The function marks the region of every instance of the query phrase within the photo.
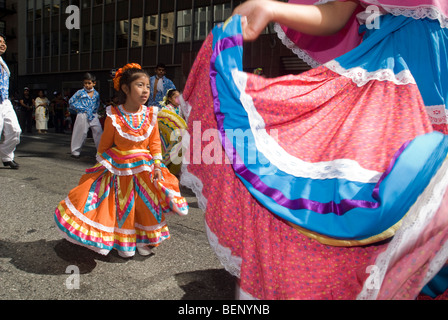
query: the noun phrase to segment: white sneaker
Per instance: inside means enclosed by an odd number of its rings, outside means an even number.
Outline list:
[[[146,246],[144,247],[137,247],[137,250],[139,254],[143,256],[147,256],[151,254],[152,250],[152,247]]]
[[[118,251],[118,255],[123,258],[132,258],[134,254],[132,253],[122,252],[124,251],[116,250]]]

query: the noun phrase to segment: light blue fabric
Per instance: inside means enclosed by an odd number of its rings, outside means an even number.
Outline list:
[[[438,273],[422,290],[422,293],[434,298],[446,291],[448,288],[448,266],[444,266]]]
[[[348,69],[356,67],[361,67],[369,72],[373,72],[382,69],[391,69],[397,74],[404,70],[410,70],[419,88],[426,106],[445,105],[448,109],[448,29],[441,28],[437,20],[426,19],[418,20],[401,16],[385,15],[380,18],[380,29],[368,29],[362,25],[359,32],[364,33],[363,43],[343,56],[335,59],[343,68]]]
[[[94,96],[90,97],[85,89],[80,89],[70,98],[69,102],[70,110],[71,110],[77,113],[86,113],[89,121],[92,121],[97,113],[100,105],[100,98],[99,94],[95,89],[93,95]]]
[[[4,103],[2,102],[9,99],[9,85],[10,77],[7,71],[5,70],[4,69],[0,63],[0,103]],[[0,59],[2,59],[1,56]]]
[[[335,239],[352,240],[362,240],[380,234],[401,220],[424,190],[448,154],[448,137],[440,133],[436,132],[417,137],[409,143],[396,160],[391,171],[384,175],[379,185],[336,179],[309,179],[292,176],[280,170],[258,152],[250,125],[247,113],[242,104],[240,90],[234,82],[231,72],[234,68],[242,71],[242,47],[241,26],[239,16],[234,16],[231,20],[213,30],[213,54],[211,64],[211,83],[214,94],[215,111],[224,149],[233,163],[237,175],[255,198],[267,208],[284,219],[304,228]],[[441,29],[433,26],[431,21],[389,16],[383,18],[382,27],[369,33],[364,42],[357,48],[336,60],[345,68],[362,67],[369,71],[388,68],[398,73],[404,70],[413,70],[412,65],[420,63],[423,58],[416,53],[405,56],[398,50],[411,50],[405,46],[417,47],[431,43],[435,46],[431,49],[436,53],[438,44],[429,41],[433,31],[437,33]],[[407,34],[407,27],[412,31],[419,25],[432,27],[417,40]],[[338,207],[344,199],[348,203],[356,202],[359,206],[336,215]],[[437,78],[441,77],[439,73],[448,71],[447,63],[441,63],[442,70],[428,74]],[[234,132],[241,129],[245,134],[239,136],[230,136],[224,132]],[[440,97],[447,97],[441,84]],[[235,165],[235,159],[243,160],[243,165]],[[255,155],[258,161],[250,162],[250,157]],[[334,207],[334,211],[330,212],[324,211],[329,207]],[[378,187],[378,194],[373,198],[375,187]],[[427,77],[426,82],[433,81]],[[427,85],[428,91],[433,87]]]
[[[166,96],[168,90],[172,89],[176,89],[176,88],[173,82],[169,79],[164,76],[162,79],[163,83],[163,91],[158,91],[155,97],[153,97],[154,84],[155,82],[156,76],[152,76],[150,79],[150,96],[147,103],[147,106],[155,106],[160,107],[160,102],[162,102],[164,97]]]

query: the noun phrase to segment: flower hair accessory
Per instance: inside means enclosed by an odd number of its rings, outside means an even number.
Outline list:
[[[140,65],[136,63],[130,63],[121,68],[117,71],[113,80],[115,90],[118,91],[120,90],[120,80],[123,74],[126,70],[133,69],[142,69]]]

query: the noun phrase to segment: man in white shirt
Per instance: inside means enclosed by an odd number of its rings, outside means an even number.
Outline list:
[[[10,71],[8,67],[1,56],[6,52],[7,47],[6,42],[6,38],[0,34],[0,157],[4,166],[8,166],[13,169],[19,169],[19,164],[14,161],[14,154],[16,147],[20,142],[21,127],[20,127],[18,119],[13,107],[9,99],[9,85]]]

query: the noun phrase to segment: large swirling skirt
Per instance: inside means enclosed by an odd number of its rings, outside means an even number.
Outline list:
[[[137,247],[156,246],[171,236],[164,215],[172,212],[182,215],[188,214],[188,206],[184,198],[180,195],[178,181],[169,171],[166,167],[162,168],[164,181],[153,181],[153,174],[154,162],[148,150],[139,150],[123,151],[113,148],[98,157],[99,163],[92,168],[86,170],[86,174],[82,176],[79,183],[57,207],[54,216],[56,223],[65,238],[72,242],[89,248],[104,255],[115,249],[125,256],[134,256]]]
[[[436,48],[448,45],[447,33],[436,21],[384,16],[381,29],[367,32],[362,44],[347,54],[301,75],[267,79],[242,72],[243,44],[239,16],[215,28],[204,43],[191,72],[183,95],[191,110],[188,123],[190,136],[189,150],[185,154],[181,182],[194,189],[206,214],[206,226],[211,244],[227,270],[239,278],[242,296],[247,298],[270,299],[361,299],[377,298],[415,299],[425,284],[443,267],[448,255],[448,229],[446,188],[448,184],[448,139],[443,133],[446,126],[432,122],[428,113],[448,98],[448,90],[444,81],[448,72],[447,53]],[[429,68],[436,62],[439,68]],[[418,37],[408,36],[417,32]]]

